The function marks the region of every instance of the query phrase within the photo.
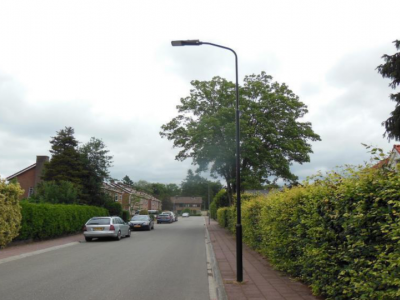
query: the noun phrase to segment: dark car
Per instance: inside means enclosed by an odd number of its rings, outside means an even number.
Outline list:
[[[164,212],[160,214],[157,217],[157,221],[158,225],[160,223],[170,223],[174,222],[174,218],[172,214],[167,212]]]
[[[142,229],[146,229],[150,231],[152,229],[154,229],[154,222],[150,216],[148,215],[135,215],[131,220],[129,223],[131,230]]]

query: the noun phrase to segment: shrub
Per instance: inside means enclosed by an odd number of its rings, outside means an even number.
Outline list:
[[[128,222],[130,219],[130,215],[129,211],[125,210],[123,210],[122,213],[122,219],[126,222]]]
[[[14,183],[6,184],[4,180],[0,179],[0,248],[5,246],[15,238],[18,234],[20,228],[21,216],[21,209],[19,203],[19,197],[23,194],[23,190],[20,187],[18,183]]]
[[[229,199],[227,191],[224,189],[222,189],[214,196],[213,201],[216,205],[217,209],[221,207],[228,207],[229,205]]]
[[[212,219],[216,220],[217,218],[217,207],[215,202],[213,200],[212,203],[210,205],[210,214]]]
[[[228,208],[226,207],[222,207],[224,208],[219,208],[217,212],[217,220],[220,226],[227,228],[228,226]]]
[[[242,202],[243,239],[245,243],[266,256],[275,267],[301,279],[311,286],[314,292],[324,296],[328,299],[400,299],[400,211],[400,173],[373,169],[354,169],[348,168],[340,174],[333,172],[324,177],[320,176],[313,178],[313,182],[307,182],[302,185],[264,196],[259,196]],[[232,207],[218,209],[218,222],[233,232],[235,228],[236,209]]]
[[[108,211],[103,208],[91,206],[72,205],[60,204],[38,204],[30,203],[26,201],[20,202],[22,209],[22,221],[18,239],[22,240],[31,239],[41,239],[52,238],[67,234],[76,233],[80,231],[87,220],[95,216],[104,216],[108,215]]]
[[[106,200],[104,206],[104,208],[106,208],[111,216],[121,216],[122,214],[122,205],[118,202],[116,202],[112,200]]]
[[[76,185],[71,182],[67,181],[61,181],[57,182],[53,181],[43,181],[38,184],[35,194],[29,198],[29,202],[41,203],[64,204],[78,204],[78,197],[80,190]]]
[[[148,210],[144,209],[143,209],[141,210],[140,210],[139,214],[142,215],[149,215]]]

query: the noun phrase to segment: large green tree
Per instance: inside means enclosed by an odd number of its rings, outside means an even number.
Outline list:
[[[263,72],[259,75],[245,76],[243,85],[240,89],[241,162],[240,162],[242,185],[243,189],[263,183],[268,183],[280,178],[290,182],[298,179],[290,170],[290,166],[293,162],[302,163],[310,161],[309,155],[312,151],[309,141],[316,141],[321,139],[312,129],[310,122],[301,122],[301,118],[308,112],[307,108],[291,90],[284,84],[272,82],[272,77]],[[204,171],[210,168],[211,174],[222,176],[226,181],[228,193],[231,197],[236,190],[235,153],[235,84],[219,77],[215,77],[210,81],[191,81],[193,87],[188,97],[181,99],[181,105],[177,105],[178,115],[168,123],[162,126],[161,136],[173,141],[175,147],[182,148],[175,158],[178,160],[193,159],[193,163],[199,166],[198,171]]]
[[[86,172],[78,149],[78,142],[74,136],[74,129],[71,127],[65,127],[65,129],[58,131],[56,136],[52,138],[50,142],[52,146],[50,152],[52,155],[51,161],[45,165],[43,179],[46,181],[53,181],[57,182],[64,181],[68,181],[73,183],[79,187],[82,185],[82,175]]]
[[[390,55],[385,54],[381,57],[384,59],[385,63],[378,66],[377,69],[383,78],[388,78],[392,80],[389,85],[393,90],[400,85],[400,52]],[[387,136],[389,140],[393,139],[399,142],[400,138],[400,92],[390,94],[390,99],[396,102],[394,111],[391,112],[391,116],[385,121],[382,124],[386,130],[384,136],[388,135]],[[397,50],[400,50],[400,40],[396,40],[392,43],[394,43]]]

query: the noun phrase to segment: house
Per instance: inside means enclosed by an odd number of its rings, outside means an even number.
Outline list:
[[[36,162],[30,166],[6,178],[9,181],[16,179],[25,193],[20,197],[21,199],[29,197],[34,194],[36,188],[38,184],[42,181],[41,178],[45,163],[49,162],[49,156],[36,156]]]
[[[201,214],[202,197],[171,197],[171,201],[173,205],[173,211],[178,211],[176,212],[180,213],[185,209],[189,209],[191,213],[196,213]]]
[[[103,185],[105,192],[112,196],[114,200],[120,202],[124,210],[128,210],[132,216],[135,214],[136,210],[161,210],[162,206],[160,200],[146,193],[138,191],[127,185],[123,184],[119,182],[112,182]]]
[[[387,158],[380,161],[375,165],[374,164],[373,168],[377,169],[385,167],[395,170],[400,162],[400,145],[394,145],[392,149],[392,150]]]

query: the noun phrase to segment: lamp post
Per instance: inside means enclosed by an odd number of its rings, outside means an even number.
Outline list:
[[[239,103],[238,71],[238,60],[236,52],[232,49],[227,47],[211,43],[206,42],[202,42],[198,40],[180,40],[176,41],[171,41],[172,46],[193,46],[208,45],[213,46],[231,51],[235,57],[236,81],[236,180],[237,202],[237,213],[236,236],[236,244],[237,266],[237,282],[243,282],[243,270],[242,247],[242,236],[241,213],[241,208],[240,185],[240,140]]]

